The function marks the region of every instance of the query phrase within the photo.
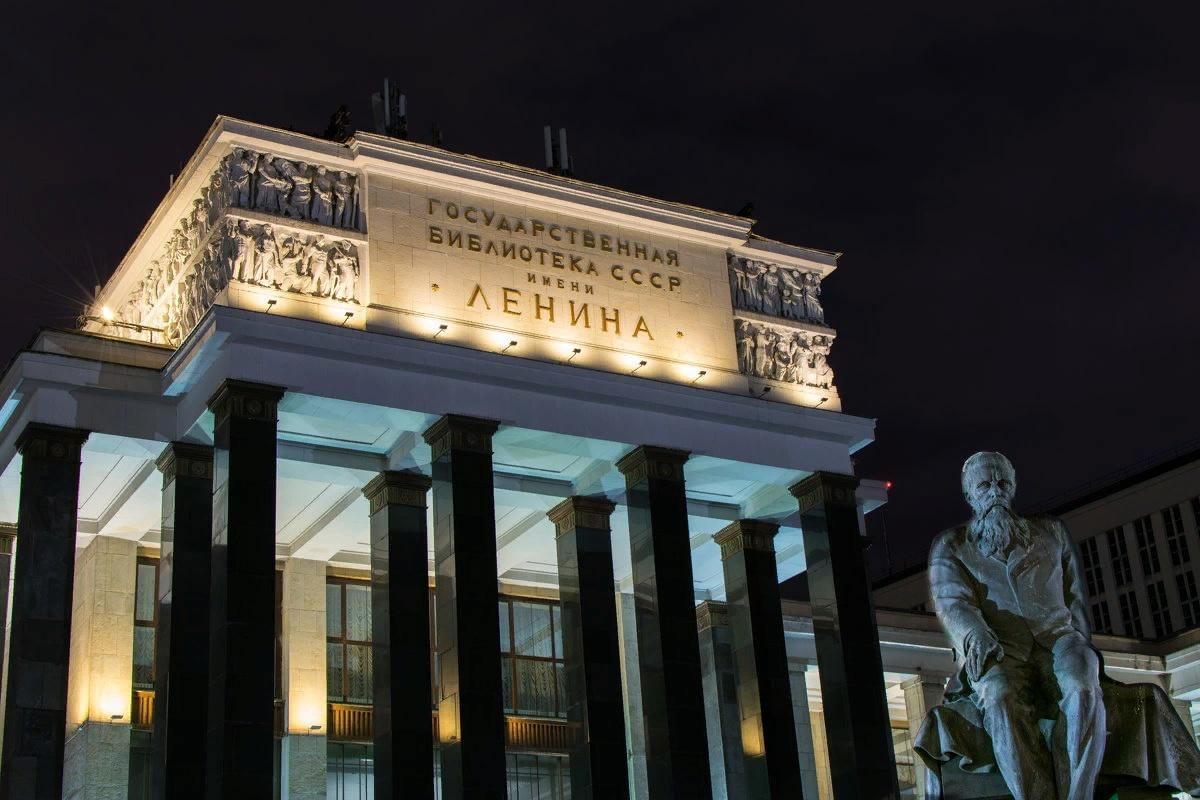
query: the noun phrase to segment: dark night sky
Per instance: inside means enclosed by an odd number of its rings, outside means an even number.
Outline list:
[[[1200,232],[1200,13],[1197,4],[919,3],[674,4],[671,11],[646,3],[474,3],[292,4],[271,11],[243,5],[26,3],[6,14],[10,32],[0,53],[4,188],[0,219],[8,303],[0,322],[0,357],[18,350],[41,325],[67,325],[93,284],[107,278],[217,113],[318,132],[339,103],[348,103],[358,126],[372,128],[367,98],[390,75],[408,93],[412,138],[424,141],[436,120],[450,149],[537,166],[543,123],[567,126],[580,178],[730,212],[753,200],[762,235],[846,253],[824,292],[827,316],[840,333],[832,358],[847,412],[878,418],[878,441],[859,457],[860,474],[896,481],[886,519],[896,563],[922,558],[930,536],[962,516],[956,478],[963,457],[978,449],[1001,449],[1014,458],[1027,505],[1199,437],[1197,360]]]

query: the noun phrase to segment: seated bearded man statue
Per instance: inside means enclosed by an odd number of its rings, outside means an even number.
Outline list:
[[[973,513],[970,522],[942,533],[932,547],[929,564],[930,589],[935,610],[963,665],[947,687],[945,704],[930,711],[914,745],[931,772],[944,777],[944,764],[955,761],[964,774],[997,771],[1015,800],[1094,800],[1103,768],[1105,797],[1110,797],[1109,779],[1116,778],[1116,785],[1192,791],[1200,785],[1200,753],[1162,690],[1149,684],[1119,684],[1104,677],[1100,657],[1091,644],[1087,602],[1075,548],[1062,523],[1052,517],[1020,518],[1012,510],[1017,478],[1010,462],[1001,453],[976,453],[965,462],[961,475],[963,493]],[[1044,737],[1039,720],[1053,720],[1057,736]],[[996,796],[994,792],[979,794],[946,794],[946,798]],[[1115,738],[1105,754],[1110,726]]]

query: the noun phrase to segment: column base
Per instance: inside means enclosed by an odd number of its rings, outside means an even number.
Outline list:
[[[292,734],[282,738],[281,771],[281,796],[293,800],[324,800],[327,796],[327,764],[328,756],[326,735],[300,735]]]
[[[68,736],[65,742],[63,800],[128,800],[131,726],[127,724],[114,724],[88,721]]]

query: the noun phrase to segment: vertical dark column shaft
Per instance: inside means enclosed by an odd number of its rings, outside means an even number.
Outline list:
[[[694,588],[683,469],[688,453],[641,445],[616,463],[626,480],[633,582],[646,744],[648,787],[651,800],[670,798],[706,798],[712,796],[707,747]]]
[[[776,524],[755,520],[736,520],[713,537],[721,549],[730,624],[733,636],[737,698],[741,721],[741,749],[744,758],[747,798],[803,798],[780,597],[773,540],[778,528]]]
[[[742,749],[741,719],[738,707],[736,671],[734,665],[734,647],[728,607],[725,603],[709,600],[701,603],[697,609],[697,622],[700,645],[702,674],[705,694],[707,732],[711,779],[716,790],[724,790],[727,800],[746,800],[745,760]]]
[[[505,726],[500,669],[496,543],[491,439],[499,424],[493,421],[447,414],[423,434],[432,451],[434,529],[435,542],[437,642],[440,669],[439,730],[443,800],[506,800]]]
[[[426,513],[430,478],[418,473],[388,471],[374,478],[363,490],[369,502],[370,516],[374,731],[374,784],[376,797],[434,800],[433,741],[431,718],[431,685],[427,528]]]
[[[613,566],[610,517],[615,505],[606,499],[572,496],[547,513],[556,526],[568,720],[581,728],[570,754],[571,796],[574,800],[621,800],[628,797],[628,777]]]
[[[152,741],[151,790],[154,800],[204,797],[207,734],[210,615],[210,586],[213,497],[213,447],[175,442],[168,445],[157,462],[163,474],[161,540],[155,661],[156,667]]]
[[[876,622],[859,529],[856,497],[857,477],[819,472],[789,488],[798,501],[802,527],[833,790],[836,796],[880,800],[899,797]]]
[[[27,426],[15,445],[23,457],[19,497],[17,558],[15,566],[2,759],[0,763],[0,798],[7,800],[60,800],[62,794],[68,676],[81,449],[88,435],[86,431],[32,423]]]
[[[208,402],[214,414],[214,474],[211,579],[210,677],[206,793],[211,800],[271,797],[273,789],[275,610],[276,429],[278,404],[284,389],[228,379]]]

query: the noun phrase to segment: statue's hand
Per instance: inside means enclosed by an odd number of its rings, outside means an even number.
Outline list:
[[[989,661],[993,660],[998,663],[1004,659],[1004,652],[998,641],[990,634],[977,634],[973,633],[968,636],[965,646],[966,665],[969,679],[976,682],[986,671]]]

